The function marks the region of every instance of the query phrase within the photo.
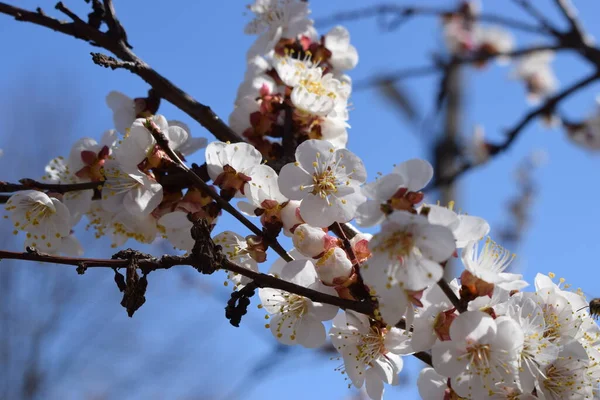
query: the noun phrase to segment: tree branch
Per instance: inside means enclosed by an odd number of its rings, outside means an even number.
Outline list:
[[[19,191],[40,189],[63,194],[67,192],[83,190],[97,189],[102,188],[103,182],[89,182],[65,184],[52,184],[39,182],[32,179],[25,178],[20,180],[20,184],[5,182],[0,181],[0,193],[6,193]]]
[[[103,32],[94,26],[84,21],[60,2],[56,5],[57,9],[69,17],[72,22],[64,22],[48,16],[40,9],[34,12],[0,2],[0,13],[14,17],[16,21],[28,22],[45,27],[105,49],[113,54],[123,62],[132,63],[137,67],[130,70],[151,86],[161,98],[165,99],[184,112],[207,129],[218,139],[222,141],[241,142],[242,138],[230,128],[207,106],[199,102],[156,71],[133,53],[126,41],[125,31],[116,19],[112,2],[105,0],[105,9],[105,20],[109,28],[108,32]],[[116,29],[117,25],[122,31]]]
[[[507,150],[528,125],[532,121],[539,116],[551,114],[562,100],[600,78],[600,71],[597,71],[576,82],[556,95],[548,99],[542,104],[528,113],[511,129],[507,132],[505,141],[499,144],[493,144],[489,145],[489,156],[493,157]],[[483,163],[475,164],[466,159],[457,169],[454,173],[445,178],[434,181],[427,190],[452,183],[458,178],[468,171],[482,164]]]
[[[579,20],[576,15],[576,11],[572,5],[570,4],[569,0],[554,0],[554,2],[560,11],[567,20],[569,24],[571,29],[570,33],[581,43],[586,46],[588,45],[588,36],[585,32]]]
[[[394,82],[412,78],[432,75],[441,72],[448,67],[448,63],[434,60],[434,64],[423,66],[406,68],[390,74],[383,74],[380,76],[369,78],[357,81],[353,86],[353,91],[358,91],[386,83]],[[451,61],[454,65],[471,64],[486,61],[500,57],[505,57],[514,58],[541,51],[551,50],[552,51],[564,50],[569,48],[564,43],[556,44],[540,45],[523,48],[504,53],[477,53],[460,57],[456,57]]]
[[[330,16],[314,20],[317,26],[326,26],[373,17],[383,17],[390,15],[403,19],[407,19],[415,15],[430,16],[434,16],[439,17],[453,12],[456,10],[431,7],[407,6],[402,6],[391,4],[381,4],[338,13]],[[541,34],[547,33],[542,27],[533,25],[517,20],[506,17],[483,13],[477,16],[478,20],[496,23],[508,27],[530,33]]]
[[[306,297],[313,301],[337,306],[341,308],[372,316],[373,311],[369,304],[340,298],[282,280],[270,275],[255,272],[240,266],[224,258],[220,268],[245,276],[253,280],[258,287],[279,289]],[[29,251],[22,253],[0,250],[0,259],[12,259],[34,261],[87,268],[101,267],[112,268],[121,268],[126,267],[130,264],[130,260],[116,259],[105,259],[81,258],[57,256],[41,253],[33,249],[28,249]],[[165,255],[159,258],[137,258],[137,264],[144,273],[162,269],[168,269],[174,266],[181,266],[188,265],[193,266],[198,262],[191,256],[179,256]]]

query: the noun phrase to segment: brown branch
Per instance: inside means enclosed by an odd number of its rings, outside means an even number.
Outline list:
[[[456,11],[455,10],[432,7],[406,6],[402,6],[391,4],[378,4],[380,5],[371,6],[348,11],[340,12],[324,18],[316,19],[315,24],[321,26],[335,25],[340,23],[375,17],[384,17],[390,15],[402,19],[406,19],[418,15],[439,17]],[[543,27],[533,25],[517,20],[492,14],[486,14],[484,13],[477,16],[478,20],[499,24],[508,27],[530,33],[541,34],[546,33]]]
[[[383,74],[376,77],[360,80],[353,84],[353,91],[359,91],[383,84],[399,81],[406,79],[428,76],[443,72],[448,67],[451,62],[453,65],[472,64],[490,60],[501,57],[505,57],[514,58],[541,51],[551,50],[552,51],[564,50],[569,48],[563,43],[559,44],[553,44],[532,46],[519,49],[504,53],[477,53],[453,58],[448,64],[439,60],[434,60],[433,64],[425,66],[411,67],[388,74]]]
[[[40,189],[62,194],[73,191],[97,189],[103,185],[103,182],[87,182],[81,183],[59,184],[50,184],[36,181],[32,179],[25,178],[20,180],[20,184],[5,182],[0,181],[0,193],[7,193],[28,190]]]
[[[36,11],[31,11],[0,2],[0,13],[12,16],[16,21],[28,22],[51,29],[64,34],[87,42],[95,46],[101,47],[115,55],[120,61],[136,64],[134,73],[151,86],[161,98],[165,99],[184,112],[207,129],[218,139],[222,141],[241,142],[242,138],[230,128],[207,106],[199,102],[156,71],[133,53],[126,41],[125,32],[117,21],[110,1],[105,1],[105,5],[110,5],[105,13],[105,20],[109,28],[108,32],[103,32],[80,18],[61,3],[56,4],[56,8],[70,18],[71,22],[62,21],[48,16],[40,9]],[[118,25],[123,31],[121,32],[114,27]]]
[[[493,157],[509,149],[512,144],[530,123],[538,117],[544,115],[550,115],[555,109],[560,102],[572,94],[594,82],[600,78],[600,70],[595,72],[581,79],[554,96],[548,99],[542,104],[528,113],[511,129],[507,132],[505,141],[499,144],[493,144],[489,145],[489,156]],[[428,190],[450,184],[468,171],[482,164],[483,163],[475,164],[468,160],[464,160],[454,173],[449,175],[445,178],[436,180],[426,189]]]
[[[538,21],[542,29],[551,34],[555,36],[560,36],[559,32],[556,28],[537,8],[535,8],[530,0],[513,0],[513,2],[520,6],[525,12]]]
[[[344,309],[372,316],[373,311],[369,304],[340,298],[282,280],[270,275],[252,271],[236,264],[224,258],[220,267],[225,270],[240,274],[253,280],[257,287],[279,289],[306,297],[313,301],[337,306]],[[102,259],[55,256],[41,253],[29,248],[29,251],[23,253],[0,250],[0,259],[12,259],[34,261],[87,268],[101,267],[114,268],[120,268],[127,267],[131,261],[120,259]],[[136,260],[139,268],[145,273],[162,269],[168,269],[174,266],[195,265],[196,261],[192,256],[178,256],[166,255],[159,258],[141,258]]]
[[[559,9],[562,14],[567,20],[571,28],[569,33],[575,37],[575,40],[580,42],[587,47],[588,43],[588,36],[585,32],[581,23],[576,15],[576,11],[572,5],[570,4],[568,0],[554,0],[554,2]]]
[[[150,119],[148,119],[145,125],[155,139],[157,143],[165,152],[189,177],[192,182],[205,193],[209,195],[220,207],[228,212],[254,233],[260,237],[264,238],[268,245],[279,255],[288,262],[293,260],[290,256],[277,240],[277,239],[266,235],[262,230],[255,225],[225,199],[221,196],[199,176],[185,164],[175,152],[169,147],[168,140],[155,123]]]

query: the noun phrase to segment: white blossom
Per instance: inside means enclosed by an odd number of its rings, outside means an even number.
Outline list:
[[[350,221],[354,216],[357,208],[365,199],[358,186],[366,180],[366,172],[362,162],[357,156],[345,149],[336,149],[326,141],[314,140],[306,140],[296,150],[296,162],[285,165],[280,172],[279,181],[280,191],[288,198],[294,200],[302,200],[300,211],[303,220],[314,227],[326,227],[335,222],[341,223]]]
[[[5,208],[9,212],[15,228],[15,234],[20,230],[28,232],[28,239],[34,238],[36,240],[30,244],[34,247],[44,252],[48,251],[52,252],[58,250],[61,243],[61,238],[69,235],[71,227],[71,219],[69,211],[65,205],[58,199],[36,190],[25,190],[13,194],[7,201]]]
[[[517,322],[508,317],[501,317],[494,319],[489,315],[480,311],[468,311],[459,315],[452,323],[450,327],[450,334],[451,340],[436,343],[432,350],[433,365],[438,373],[451,378],[452,387],[459,396],[470,398],[486,398],[490,390],[494,390],[496,382],[501,382],[509,386],[518,386],[515,378],[519,363],[519,356],[523,346],[524,336],[522,329]]]
[[[315,348],[324,344],[326,339],[325,328],[321,321],[326,321],[332,319],[338,311],[338,307],[322,303],[314,302],[309,299],[299,295],[272,288],[259,288],[259,295],[263,307],[271,316],[269,326],[275,338],[280,342],[287,345],[298,344],[310,348]],[[326,294],[336,295],[335,290],[322,284],[319,280],[313,264],[308,260],[295,260],[286,264],[280,269],[274,263],[270,273],[277,274],[279,278]]]
[[[476,240],[467,244],[463,250],[461,258],[466,270],[483,281],[497,285],[503,289],[508,290],[519,290],[529,285],[522,278],[523,275],[503,272],[510,264],[515,256],[489,238],[486,238],[483,250],[479,251],[479,244]]]
[[[409,354],[413,352],[407,344],[409,337],[399,329],[394,327],[383,328],[370,325],[368,318],[364,315],[350,311],[338,314],[334,319],[332,327],[329,334],[334,346],[343,357],[344,369],[340,368],[348,377],[356,388],[360,388],[365,384],[367,393],[371,399],[378,400],[382,399],[384,390],[384,382],[396,386],[399,382],[398,375],[403,367],[403,361],[400,354]]]
[[[259,34],[259,37],[248,53],[248,58],[258,55],[268,54],[272,51],[279,40],[283,38],[288,38],[292,39],[304,34],[309,35],[314,33],[313,21],[307,18],[310,12],[307,3],[299,0],[255,0],[255,3],[248,8],[256,15],[253,20],[248,23],[245,29],[245,33],[250,34]]]
[[[222,247],[222,251],[226,258],[231,261],[240,266],[255,272],[258,272],[258,265],[251,255],[251,251],[245,238],[234,232],[230,231],[226,231],[219,234],[214,237],[214,243]],[[234,284],[234,288],[247,285],[251,280],[251,279],[237,273],[229,271],[228,277]]]
[[[395,210],[406,210],[408,206],[414,205],[407,196],[424,188],[431,179],[433,175],[433,169],[429,162],[419,159],[410,159],[396,166],[391,174],[384,175],[374,182],[367,184],[363,187],[363,192],[369,199],[358,207],[356,219],[358,224],[362,226],[371,226],[379,224],[384,221],[386,215]]]
[[[356,48],[350,44],[350,35],[347,29],[342,26],[336,26],[329,31],[324,37],[324,46],[331,52],[331,56],[328,61],[335,70],[340,71],[344,71],[352,69],[358,64],[358,54]]]
[[[221,142],[212,142],[207,147],[205,153],[207,166],[209,175],[215,184],[219,186],[223,189],[235,190],[235,194],[238,198],[243,196],[246,183],[252,180],[250,174],[254,167],[260,164],[262,160],[262,154],[251,145],[247,143],[235,143],[229,144]]]

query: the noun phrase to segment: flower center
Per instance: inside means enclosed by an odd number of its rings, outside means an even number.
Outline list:
[[[50,208],[42,203],[38,202],[31,203],[27,201],[27,205],[31,208],[26,211],[25,215],[26,219],[31,225],[35,226],[39,225],[39,223],[55,213],[55,211]]]
[[[403,231],[395,231],[384,238],[380,244],[374,248],[375,251],[388,253],[388,258],[393,259],[397,258],[400,259],[408,255],[414,247],[415,243],[412,233]]]
[[[365,365],[369,365],[381,355],[386,353],[387,351],[384,345],[384,334],[377,328],[372,327],[369,333],[361,335],[361,340],[357,346],[358,352],[356,359]]]
[[[313,189],[312,194],[320,196],[321,198],[325,198],[329,195],[337,192],[337,180],[333,172],[329,166],[327,169],[319,173],[313,173]]]
[[[470,359],[470,364],[475,366],[477,368],[485,368],[489,367],[490,363],[490,355],[491,351],[489,344],[475,344],[475,345],[467,347],[467,354]]]

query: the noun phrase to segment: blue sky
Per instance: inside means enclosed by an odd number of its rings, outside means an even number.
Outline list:
[[[264,327],[263,313],[253,310],[236,330],[223,318],[228,289],[223,288],[224,275],[205,277],[186,271],[155,272],[149,276],[148,303],[130,320],[118,304],[120,299],[109,271],[101,269],[77,278],[78,284],[94,290],[95,296],[81,296],[81,304],[90,309],[84,318],[75,318],[45,350],[48,365],[68,347],[77,323],[97,323],[103,328],[82,350],[81,358],[85,366],[57,383],[47,398],[80,398],[79,394],[120,393],[128,398],[199,398],[222,399],[239,384],[257,360],[274,350],[275,342]],[[0,16],[0,36],[12,39],[0,42],[2,54],[0,104],[6,115],[0,123],[0,146],[7,153],[0,160],[2,181],[42,175],[45,162],[56,155],[67,155],[73,141],[82,136],[98,137],[113,124],[103,98],[113,88],[132,96],[144,95],[148,85],[129,72],[106,70],[91,63],[89,52],[98,50],[68,37]],[[596,227],[600,220],[600,211],[592,200],[600,194],[595,177],[600,163],[597,155],[572,145],[559,129],[548,130],[536,121],[521,135],[509,151],[461,179],[457,205],[462,210],[490,221],[492,238],[507,217],[506,202],[517,193],[513,172],[519,162],[534,150],[546,150],[549,162],[533,173],[539,189],[531,213],[531,223],[517,252],[518,267],[530,283],[537,272],[553,272],[592,295],[600,295],[600,289],[594,284]],[[163,2],[152,0],[142,2],[118,2],[117,11],[137,55],[226,120],[245,70],[245,55],[254,38],[243,34],[247,0],[230,0],[225,8],[206,1]],[[353,93],[349,148],[363,158],[371,179],[406,159],[427,156],[428,144],[435,132],[408,125],[375,89]],[[428,64],[430,55],[441,48],[437,19],[429,17],[413,19],[394,32],[382,32],[374,19],[346,23],[361,58],[356,69],[349,73],[356,82],[377,74]],[[314,398],[341,399],[350,394],[341,375],[333,370],[342,362],[329,360],[330,355],[315,355],[310,351],[296,348],[275,358],[280,362],[270,374],[257,373],[254,386],[246,386],[237,399]],[[508,78],[510,68],[491,65],[485,70],[465,70],[466,113],[462,130],[468,136],[476,124],[482,124],[490,138],[501,141],[505,130],[513,126],[529,110],[521,83]],[[57,154],[36,150],[34,133],[24,135],[32,123],[30,114],[20,115],[10,110],[16,98],[30,106],[33,114],[47,109],[68,114],[69,119],[50,132],[42,130],[35,135],[51,135]],[[431,115],[437,81],[428,77],[402,82],[424,115]],[[590,68],[571,53],[560,54],[553,65],[563,87],[585,75]],[[582,118],[595,111],[596,84],[565,101],[560,108],[572,119]],[[600,28],[585,16],[599,14],[600,3],[588,1],[574,1],[590,34],[600,38]],[[508,1],[483,1],[485,12],[529,19]],[[163,103],[159,112],[171,119],[179,119],[190,124],[193,134],[210,138],[210,134],[168,103]],[[335,0],[313,4],[314,19],[347,9],[348,2]],[[106,241],[92,242],[90,238],[85,244],[93,257],[111,254]],[[516,33],[517,46],[545,43],[543,37]],[[137,391],[110,389],[112,380],[126,375],[128,387],[141,385]],[[536,2],[560,26],[566,26],[548,0]],[[105,345],[118,340],[128,351],[105,358]],[[154,364],[149,380],[138,376],[139,358],[143,356],[143,365]],[[75,274],[61,266],[45,266],[54,274]],[[239,228],[226,217],[216,231]],[[75,10],[87,13],[85,2],[65,2]],[[24,0],[19,5],[33,10],[40,1]],[[420,1],[424,5],[452,5],[453,1]],[[417,398],[411,385],[403,388],[406,398]],[[409,362],[410,379],[415,378],[417,363]],[[28,164],[18,169],[9,167],[23,158]],[[158,246],[146,250],[159,255],[165,248]],[[201,153],[190,158],[190,162],[203,162]],[[34,274],[37,266],[20,266]],[[391,388],[389,399],[401,392]],[[320,33],[326,33],[330,27],[319,27]],[[48,6],[46,12],[58,15]]]

